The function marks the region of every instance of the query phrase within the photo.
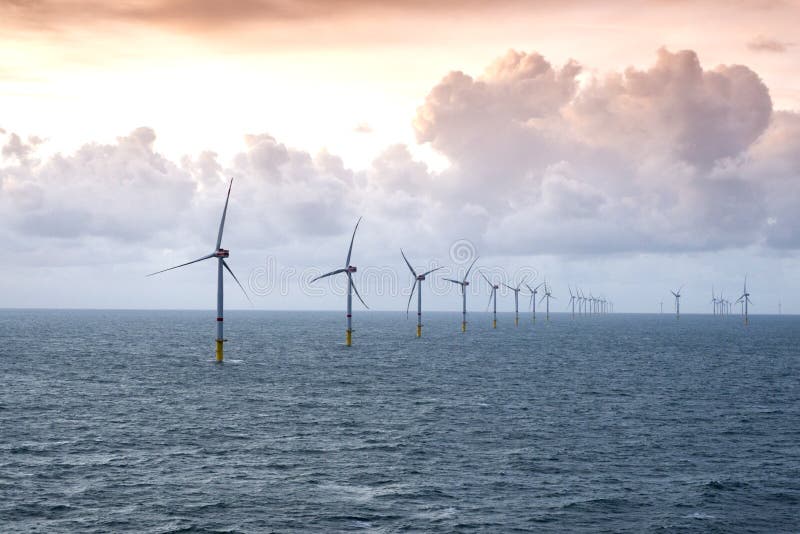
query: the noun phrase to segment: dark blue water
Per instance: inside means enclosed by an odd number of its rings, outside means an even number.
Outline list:
[[[227,314],[226,364],[213,364],[214,321],[212,312],[0,311],[0,532],[326,532],[349,531],[388,532],[800,532],[800,317],[755,317],[747,329],[738,320],[696,316],[611,316],[574,322],[559,314],[551,323],[514,327],[510,315],[502,315],[494,332],[487,314],[472,314],[469,333],[459,333],[459,314],[428,314],[423,340],[414,339],[414,324],[402,314],[362,313],[355,316],[354,347],[345,348],[343,314],[243,312]]]

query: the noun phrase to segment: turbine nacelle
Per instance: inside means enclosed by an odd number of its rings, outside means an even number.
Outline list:
[[[353,273],[357,272],[357,267],[355,266],[348,265],[345,270],[349,273]]]
[[[427,277],[423,274],[416,276],[416,280],[420,281],[424,281],[426,278]]]
[[[212,255],[215,257],[221,258],[225,258],[229,257],[229,250],[228,250],[220,248]]]

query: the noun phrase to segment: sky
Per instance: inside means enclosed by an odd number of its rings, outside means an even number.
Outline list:
[[[229,263],[250,294],[255,309],[342,309],[343,281],[308,283],[316,274],[342,267],[355,221],[363,215],[353,253],[358,288],[373,310],[405,310],[412,278],[400,255],[401,246],[417,270],[442,266],[442,277],[459,276],[477,255],[476,270],[509,285],[547,280],[562,312],[575,288],[614,300],[617,311],[654,312],[673,309],[670,291],[683,286],[682,312],[711,312],[711,291],[738,298],[746,274],[756,313],[800,313],[800,85],[800,1],[756,1],[452,1],[276,0],[211,1],[143,0],[126,2],[0,0],[0,234],[12,256],[0,268],[0,307],[117,308],[214,308],[215,265],[210,261],[148,278],[145,274],[211,253],[229,179],[234,179],[223,246],[232,250]],[[457,310],[461,301],[456,289],[436,275],[426,282],[426,309]],[[477,276],[471,287],[470,309],[485,310],[489,287]],[[231,279],[226,282],[226,308],[252,309]],[[502,290],[498,309],[513,310],[513,293]]]

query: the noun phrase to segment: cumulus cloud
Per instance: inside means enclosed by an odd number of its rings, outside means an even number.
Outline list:
[[[368,222],[361,237],[372,249],[392,254],[411,239],[421,252],[446,251],[450,241],[467,236],[483,254],[597,254],[704,251],[757,246],[786,250],[800,249],[800,209],[800,115],[788,112],[773,112],[769,92],[756,73],[741,64],[705,68],[694,52],[660,50],[649,69],[633,69],[578,81],[583,69],[573,60],[557,67],[538,54],[510,51],[488,66],[480,76],[451,71],[430,91],[412,120],[419,143],[428,143],[452,163],[439,173],[414,158],[405,145],[388,146],[365,170],[348,169],[338,156],[324,151],[316,154],[293,148],[266,133],[246,135],[241,153],[224,162],[213,151],[203,151],[175,163],[157,152],[155,131],[142,127],[110,144],[87,144],[72,154],[37,157],[39,139],[24,140],[14,133],[1,134],[0,202],[9,228],[32,238],[73,245],[87,239],[125,244],[128,249],[140,249],[155,236],[170,234],[170,241],[203,245],[213,237],[224,184],[232,176],[236,182],[231,214],[236,221],[236,239],[254,250],[297,243],[312,256],[328,246],[329,236],[348,234],[356,217],[363,214]]]

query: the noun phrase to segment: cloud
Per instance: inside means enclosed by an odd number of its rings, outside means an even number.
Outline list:
[[[361,133],[366,134],[373,133],[373,129],[372,128],[369,124],[365,122],[361,122],[355,126],[353,131],[357,133]]]
[[[421,103],[413,122],[418,141],[442,153],[452,165],[439,173],[414,158],[407,145],[389,145],[365,170],[348,169],[338,156],[325,151],[315,154],[288,146],[267,133],[246,135],[241,151],[227,162],[208,149],[174,162],[157,152],[155,131],[142,127],[110,144],[88,143],[72,154],[38,155],[39,141],[3,133],[0,198],[8,232],[24,234],[31,242],[72,249],[102,240],[128,252],[173,244],[180,254],[206,249],[213,237],[226,181],[235,178],[230,216],[238,251],[280,248],[309,263],[316,257],[337,257],[343,245],[329,236],[347,236],[358,214],[367,221],[359,238],[372,253],[391,255],[413,239],[417,254],[445,251],[454,240],[468,237],[483,255],[677,253],[758,247],[776,250],[798,250],[800,219],[800,115],[773,111],[768,90],[757,74],[742,64],[704,68],[695,52],[661,50],[650,67],[587,77],[575,60],[556,66],[537,53],[510,51],[490,64],[479,77],[456,71],[446,74]]]
[[[761,35],[755,37],[747,43],[748,49],[758,52],[785,53],[789,47],[793,44],[776,39]]]

